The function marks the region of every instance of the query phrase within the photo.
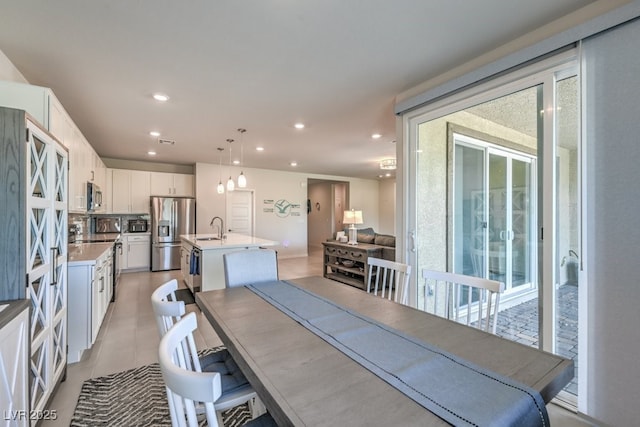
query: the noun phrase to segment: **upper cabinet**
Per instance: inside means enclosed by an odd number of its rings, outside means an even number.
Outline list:
[[[106,186],[106,167],[95,151],[71,119],[62,105],[50,89],[43,87],[7,81],[0,81],[0,106],[23,109],[61,142],[69,150],[69,212],[82,213],[87,211],[86,194],[86,185],[89,180],[102,187]]]
[[[183,196],[192,197],[195,195],[194,186],[194,179],[193,175],[185,174],[158,172],[151,172],[151,195],[156,196]]]
[[[118,169],[110,169],[108,175],[111,175],[112,181],[110,188],[111,189],[110,210],[111,213],[127,213],[138,214],[150,212],[150,172],[145,171]]]

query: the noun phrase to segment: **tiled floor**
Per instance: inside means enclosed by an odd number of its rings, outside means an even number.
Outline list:
[[[95,344],[91,350],[85,353],[81,361],[68,366],[66,381],[62,382],[51,403],[49,409],[56,409],[58,416],[57,420],[42,422],[41,426],[68,426],[83,382],[87,379],[105,375],[136,367],[157,361],[157,348],[159,339],[150,301],[151,294],[156,287],[170,279],[180,277],[179,271],[153,273],[147,272],[122,274],[116,302],[110,306]],[[287,279],[322,274],[322,252],[312,251],[310,257],[283,259],[279,259],[279,274],[282,279]],[[195,334],[196,341],[199,348],[206,348],[221,345],[221,342],[205,318],[200,315],[198,329]],[[588,425],[572,414],[554,405],[548,405],[553,426],[575,427]],[[187,306],[189,311],[198,309],[192,304]]]
[[[574,360],[574,377],[565,390],[574,395],[578,393],[578,286],[566,284],[557,289],[557,353],[562,356]],[[500,311],[496,334],[503,337],[529,346],[538,347],[538,298],[533,298],[523,303]]]

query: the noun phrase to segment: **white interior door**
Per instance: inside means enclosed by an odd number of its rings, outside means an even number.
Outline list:
[[[225,231],[252,236],[254,235],[254,190],[237,189],[227,193],[227,210],[226,214],[227,222],[227,230]]]

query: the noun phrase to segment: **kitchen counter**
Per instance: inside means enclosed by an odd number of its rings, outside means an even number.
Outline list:
[[[197,234],[181,235],[182,244],[181,257],[181,268],[184,280],[187,286],[192,292],[212,290],[225,288],[223,255],[232,252],[269,246],[275,246],[279,242],[235,233],[228,233],[223,240],[217,239],[217,234]],[[200,274],[190,274],[193,251],[201,251],[199,267]]]
[[[0,329],[2,329],[22,311],[29,308],[31,301],[28,299],[19,299],[21,300],[6,301],[0,303]]]
[[[279,242],[235,233],[226,233],[226,239],[221,240],[217,238],[217,234],[198,234],[180,235],[181,239],[193,246],[198,248],[203,251],[212,250],[258,247],[265,246],[274,246]]]
[[[112,250],[114,242],[106,242],[102,243],[76,243],[68,245],[68,266],[88,265],[95,264],[96,260],[107,250]]]

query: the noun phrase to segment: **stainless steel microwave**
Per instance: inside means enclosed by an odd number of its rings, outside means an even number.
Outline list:
[[[102,192],[99,186],[91,182],[87,182],[87,209],[89,212],[99,210],[102,205]]]

